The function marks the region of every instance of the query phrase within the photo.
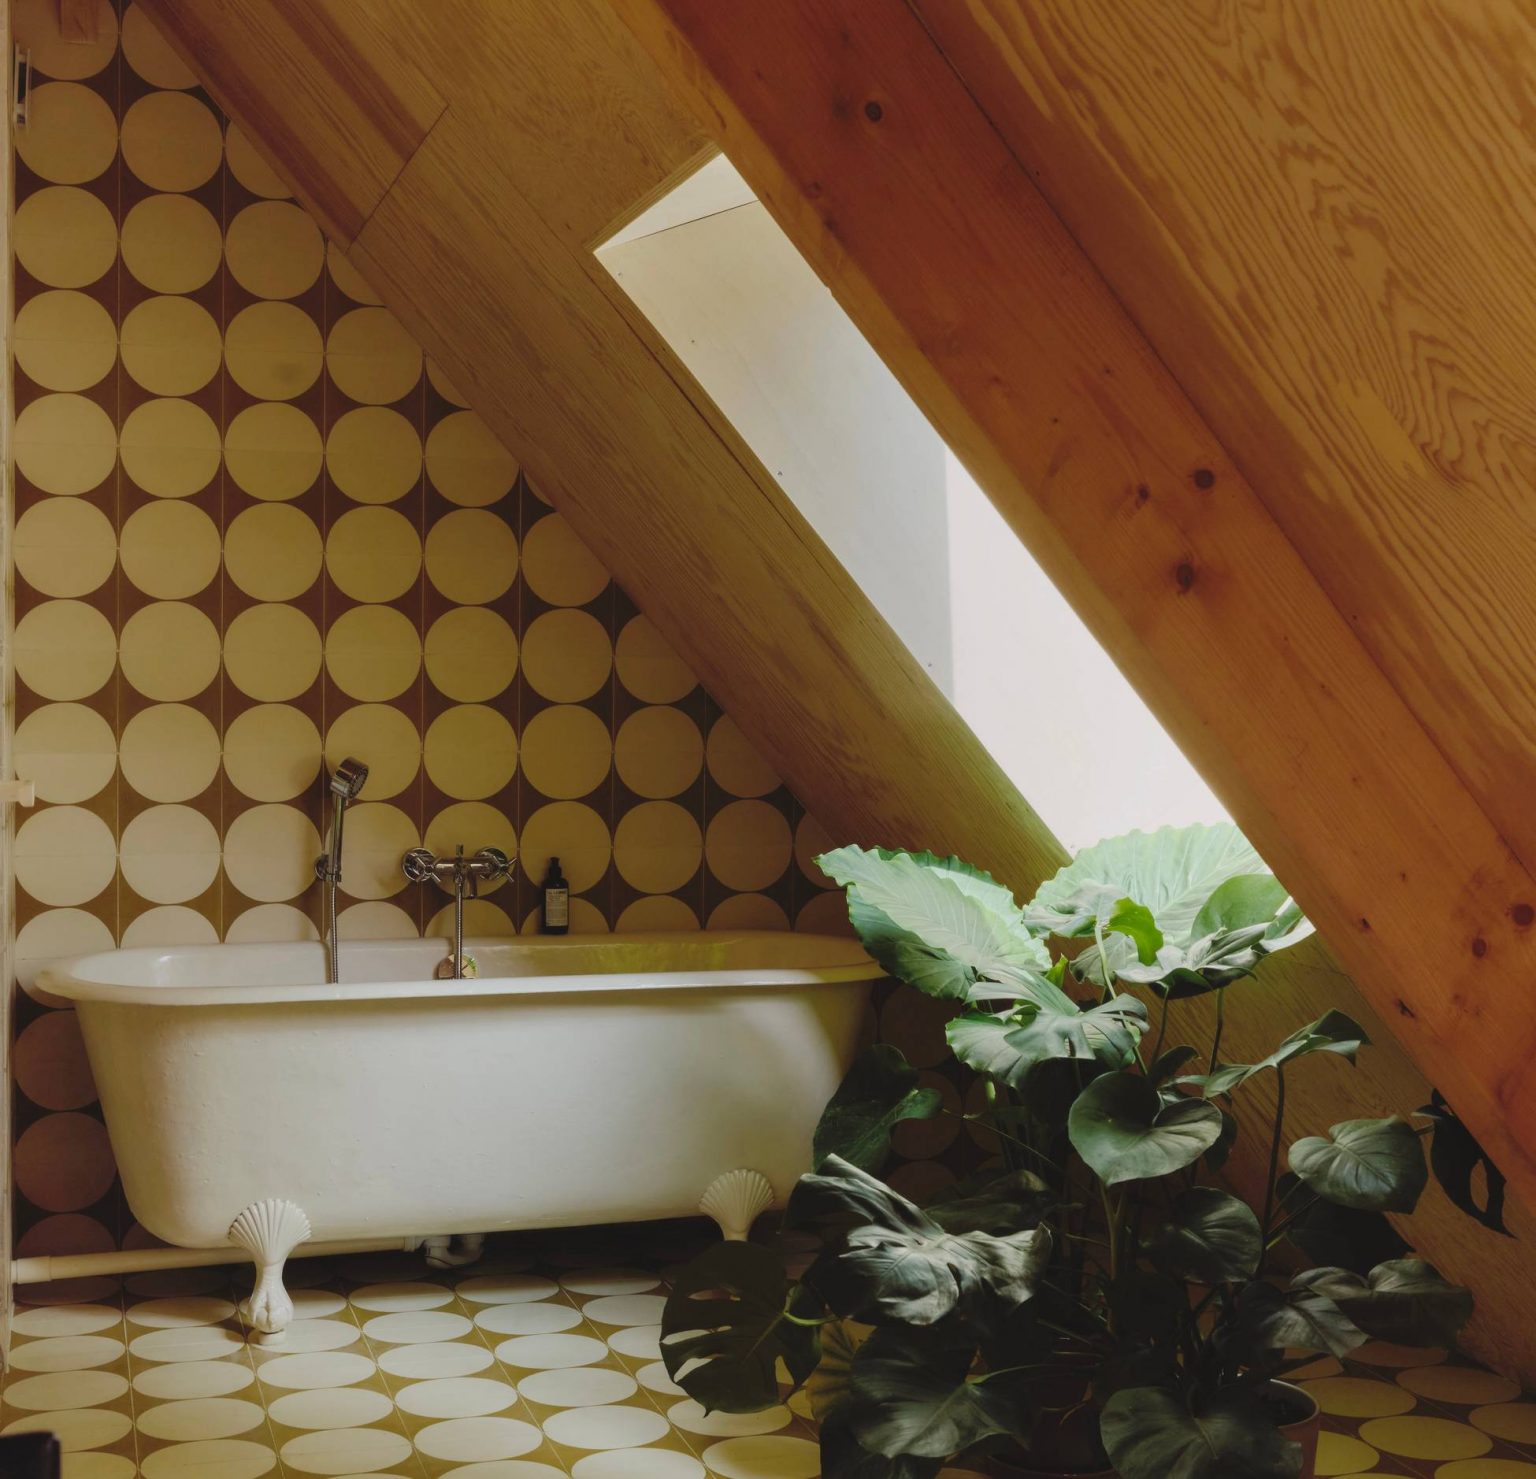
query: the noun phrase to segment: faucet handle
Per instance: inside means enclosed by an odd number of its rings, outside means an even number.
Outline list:
[[[403,871],[408,880],[418,883],[424,883],[435,879],[436,858],[428,848],[416,847],[405,853],[402,863]]]
[[[503,850],[493,847],[484,847],[476,853],[474,861],[482,865],[482,876],[488,881],[499,878],[510,878],[516,865]]]

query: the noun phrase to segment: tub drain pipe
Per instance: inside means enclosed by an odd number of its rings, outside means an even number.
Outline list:
[[[27,1285],[66,1279],[251,1262],[251,1254],[233,1244],[215,1248],[192,1249],[176,1247],[160,1247],[93,1253],[13,1258],[10,1269],[12,1284]],[[300,1243],[289,1256],[294,1258],[389,1251],[414,1252],[424,1241],[420,1236]]]

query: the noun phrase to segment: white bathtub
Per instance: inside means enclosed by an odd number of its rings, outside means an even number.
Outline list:
[[[651,1219],[693,1214],[714,1179],[739,1168],[760,1174],[780,1201],[809,1162],[812,1127],[854,1053],[868,984],[881,974],[853,940],[769,932],[473,940],[479,980],[433,980],[448,945],[440,940],[343,942],[343,983],[328,986],[319,943],[130,949],[82,957],[43,971],[37,985],[75,1005],[128,1202],[136,1218],[161,1240],[192,1248],[240,1242],[277,1272],[294,1242],[457,1233]],[[287,1317],[277,1297],[256,1321],[277,1336]]]

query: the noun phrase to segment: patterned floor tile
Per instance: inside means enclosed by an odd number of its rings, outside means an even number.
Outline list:
[[[670,1379],[660,1358],[659,1322],[671,1273],[699,1244],[695,1228],[643,1227],[517,1237],[493,1243],[481,1263],[456,1270],[432,1269],[418,1256],[398,1254],[296,1260],[288,1269],[296,1316],[281,1346],[253,1345],[238,1309],[249,1271],[237,1268],[164,1271],[63,1290],[58,1285],[18,1310],[11,1368],[0,1388],[0,1432],[52,1429],[62,1437],[68,1479],[817,1479],[816,1433],[803,1393],[757,1415],[706,1414]],[[1536,1407],[1512,1382],[1448,1354],[1372,1344],[1346,1359],[1314,1361],[1296,1375],[1325,1413],[1317,1475],[1330,1479],[1536,1479]],[[981,1479],[960,1465],[939,1479]]]

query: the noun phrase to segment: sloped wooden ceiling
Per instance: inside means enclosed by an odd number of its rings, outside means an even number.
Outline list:
[[[1056,867],[1063,854],[1028,806],[762,468],[594,259],[591,248],[711,147],[665,96],[660,78],[601,0],[447,1],[143,0],[147,9],[237,121],[593,549],[828,828],[865,841],[905,838],[974,855],[1006,875],[1031,878]]]
[[[662,191],[708,142],[604,0],[439,0],[429,9],[404,0],[141,0],[231,113],[652,618],[663,628],[807,803],[839,836],[950,848],[992,867],[1024,893],[1060,863],[1061,849],[696,386],[591,258],[590,247]],[[1338,616],[1295,590],[1296,561],[1272,527],[1253,532],[1228,458],[1163,378],[1146,346],[1101,296],[1081,299],[1085,265],[1048,218],[1024,213],[993,260],[1006,334],[1019,331],[1026,372],[977,369],[999,415],[1025,422],[1036,441],[1028,470],[1053,503],[1037,512],[953,396],[902,369],[944,429],[1005,494],[1034,548],[1071,576],[1077,545],[1105,544],[1092,580],[1078,572],[1067,587],[1145,687],[1159,686],[1161,663],[1213,663],[1210,684],[1231,702],[1275,683],[1275,715],[1302,693],[1300,719],[1317,723],[1322,772],[1336,776],[1369,727],[1331,738],[1327,725],[1381,703],[1381,734],[1402,710],[1378,679],[1351,695],[1348,672],[1322,683],[1314,645],[1340,644]],[[782,63],[792,47],[823,45],[832,71],[774,75],[809,121],[833,124],[860,170],[902,159],[869,149],[867,102],[897,94],[867,91],[839,36],[778,27],[773,3],[727,8],[744,45]],[[1257,1057],[1300,1020],[1339,1005],[1385,1036],[1320,944],[1287,955],[1268,978],[1273,999],[1228,1027],[1234,1055]],[[1390,1042],[1352,1074],[1323,1078],[1296,1114],[1296,1133],[1422,1101],[1424,1083]],[[1414,1221],[1414,1240],[1453,1277],[1518,1292],[1523,1249],[1470,1226],[1433,1197]],[[868,330],[878,315],[847,288],[836,232],[765,156],[749,173]],[[1483,1304],[1475,1343],[1484,1357],[1536,1377],[1527,1337],[1536,1290]],[[944,175],[957,161],[949,156],[921,176],[885,175],[871,189],[895,191],[902,231],[945,213],[969,234]],[[1269,734],[1270,710],[1258,706],[1236,734],[1281,772],[1266,794],[1285,798],[1310,767],[1298,723]],[[975,282],[937,280],[947,296],[929,347],[961,366],[976,347],[967,322]],[[1201,705],[1161,705],[1234,798],[1242,771],[1223,762],[1230,723],[1206,736]],[[1290,880],[1317,853],[1275,845],[1288,824],[1262,804],[1243,819]],[[977,164],[993,195],[1028,196],[1029,185],[990,132]],[[639,0],[630,13],[667,62],[703,82],[696,60]],[[1379,846],[1422,850],[1438,819],[1385,819]],[[702,116],[744,166],[750,138],[723,106]],[[1443,835],[1452,856],[1471,856],[1489,832],[1449,825]],[[896,76],[926,38],[904,29],[889,60]],[[1323,831],[1334,847],[1367,810],[1364,800]],[[1395,795],[1412,788],[1412,726]],[[1298,799],[1318,826],[1330,806],[1305,795]],[[903,123],[900,152],[928,139]],[[889,355],[905,336],[893,330],[875,340]],[[1037,295],[1067,321],[1041,320]],[[1370,852],[1371,827],[1345,853]],[[917,271],[936,242],[920,234]],[[939,94],[963,119],[968,99]],[[919,210],[902,193],[932,190]],[[1398,1017],[1395,992],[1374,993]]]
[[[1529,205],[1529,40],[1509,8],[1276,1],[1173,7],[1156,0],[764,0],[747,8],[696,0],[614,0],[675,83],[1322,927],[1363,991],[1489,1146],[1526,1200],[1536,1194],[1536,1016],[1523,985],[1536,965],[1530,635],[1536,628],[1529,358],[1523,320],[1536,309],[1519,267]],[[1466,11],[1507,19],[1478,27]]]

